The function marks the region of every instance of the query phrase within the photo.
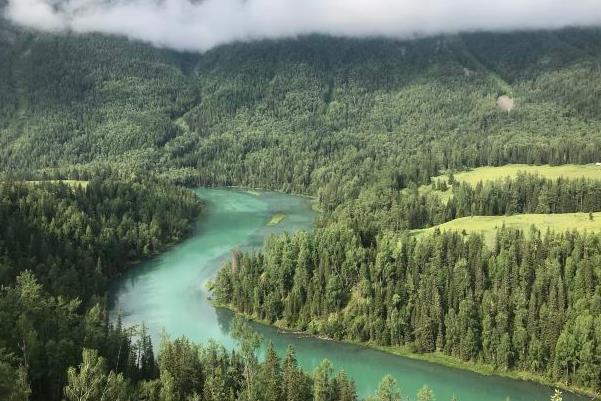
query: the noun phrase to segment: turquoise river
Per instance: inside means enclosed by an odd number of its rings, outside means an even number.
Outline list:
[[[207,283],[234,249],[250,250],[260,247],[265,237],[271,234],[311,229],[315,215],[309,199],[270,192],[249,192],[231,189],[198,189],[197,193],[207,204],[192,236],[158,257],[137,267],[117,282],[113,291],[113,315],[121,313],[124,324],[129,325],[145,323],[152,335],[154,344],[158,344],[162,330],[172,337],[184,335],[197,342],[206,342],[212,338],[228,348],[233,348],[236,344],[228,334],[228,327],[232,317],[232,312],[214,308],[208,299]],[[548,401],[553,389],[538,384],[493,376],[485,376],[469,372],[396,356],[359,346],[312,338],[304,338],[262,325],[252,324],[283,355],[288,344],[295,346],[299,361],[305,369],[311,370],[324,358],[330,359],[336,370],[343,369],[355,380],[360,397],[373,393],[380,379],[390,373],[397,381],[403,393],[412,397],[423,384],[428,384],[434,391],[438,401],[450,400],[454,393],[460,401]],[[286,219],[275,225],[268,225],[271,216],[276,213],[286,214]],[[564,400],[573,401],[586,399],[572,394],[564,394]]]

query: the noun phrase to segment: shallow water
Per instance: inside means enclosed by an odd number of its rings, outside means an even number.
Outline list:
[[[232,349],[236,344],[227,331],[232,318],[232,312],[214,308],[207,299],[206,282],[213,277],[220,266],[233,249],[253,250],[261,246],[265,237],[271,234],[311,229],[315,217],[308,199],[272,192],[262,192],[259,196],[239,190],[202,188],[195,191],[208,204],[193,236],[155,259],[138,266],[116,283],[112,293],[114,300],[113,313],[120,312],[125,325],[145,323],[157,345],[162,329],[172,337],[184,335],[195,341],[204,343],[212,339]],[[336,369],[343,369],[355,380],[360,397],[374,392],[379,381],[385,374],[391,374],[397,381],[403,393],[413,396],[423,384],[428,384],[434,391],[438,401],[450,400],[454,393],[462,401],[540,401],[549,399],[553,389],[533,383],[477,374],[430,363],[403,358],[358,346],[283,333],[268,326],[252,325],[283,355],[289,343],[295,347],[299,363],[306,369],[311,370],[324,358],[330,359]],[[266,225],[274,213],[287,214],[286,219],[277,225]],[[563,400],[572,401],[586,399],[566,393]]]

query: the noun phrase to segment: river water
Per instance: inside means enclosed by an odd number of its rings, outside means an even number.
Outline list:
[[[251,193],[242,190],[201,188],[195,191],[207,205],[191,237],[158,257],[135,268],[116,283],[112,292],[114,315],[120,312],[125,325],[146,323],[155,345],[159,344],[160,335],[163,330],[172,337],[184,335],[196,342],[205,343],[212,339],[231,349],[236,345],[228,333],[232,312],[214,308],[208,300],[207,281],[211,279],[233,249],[254,250],[261,246],[265,237],[272,234],[311,229],[315,215],[308,199],[272,192]],[[253,324],[254,328],[262,334],[266,341],[271,341],[280,355],[284,355],[286,347],[291,343],[295,348],[299,362],[306,370],[311,370],[324,358],[330,359],[336,370],[343,369],[354,379],[360,396],[372,395],[383,375],[390,374],[396,379],[402,392],[412,397],[422,385],[427,384],[432,388],[438,401],[450,400],[454,393],[460,401],[547,401],[552,393],[551,388],[533,383],[477,374],[430,363],[403,358],[358,346],[283,333],[266,326]],[[286,219],[277,225],[268,225],[271,216],[276,213],[286,214]],[[572,394],[564,394],[564,400],[573,401],[586,399]]]

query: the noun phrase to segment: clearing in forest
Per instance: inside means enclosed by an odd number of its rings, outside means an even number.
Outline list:
[[[561,177],[572,179],[584,178],[596,180],[601,180],[601,166],[596,166],[595,164],[579,165],[570,164],[557,166],[543,165],[538,166],[522,164],[512,164],[508,165],[495,167],[482,167],[467,171],[454,174],[455,181],[465,182],[473,186],[481,181],[485,182],[499,180],[508,177],[515,177],[520,172],[538,175],[545,178],[554,179]],[[448,180],[448,175],[442,175],[437,177],[433,177],[433,181],[439,179]]]
[[[463,232],[464,230],[467,235],[475,233],[480,233],[484,235],[486,242],[489,246],[493,245],[497,230],[503,226],[523,230],[526,235],[529,235],[531,226],[534,225],[543,233],[549,229],[556,232],[562,232],[574,230],[581,232],[601,232],[601,212],[597,212],[590,215],[586,213],[544,214],[523,214],[508,216],[476,216],[459,218],[434,227],[412,231],[413,235],[421,236],[432,234],[437,227],[442,231],[454,231]]]

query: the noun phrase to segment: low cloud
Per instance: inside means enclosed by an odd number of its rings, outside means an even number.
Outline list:
[[[9,0],[5,15],[16,24],[43,31],[69,31],[79,33],[95,32],[120,35],[179,50],[204,51],[219,45],[235,41],[247,41],[268,38],[282,38],[314,33],[350,37],[380,36],[403,39],[422,36],[484,30],[491,31],[505,31],[517,29],[552,29],[570,26],[601,26],[601,0]]]

